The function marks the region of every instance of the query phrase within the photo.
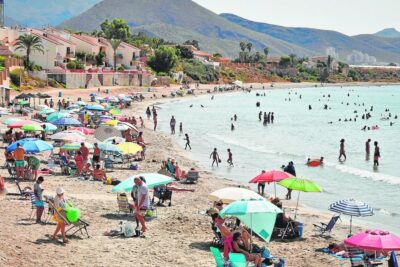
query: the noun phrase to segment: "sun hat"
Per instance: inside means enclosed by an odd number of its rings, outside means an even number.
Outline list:
[[[64,193],[64,189],[60,187],[56,189],[56,194],[59,195]]]

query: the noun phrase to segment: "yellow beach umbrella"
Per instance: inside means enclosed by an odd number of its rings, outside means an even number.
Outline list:
[[[116,120],[110,120],[104,123],[107,125],[112,126],[116,126],[118,123],[118,121]]]
[[[143,150],[141,146],[135,143],[127,142],[117,145],[121,150],[122,150],[123,154],[135,154],[142,151]]]

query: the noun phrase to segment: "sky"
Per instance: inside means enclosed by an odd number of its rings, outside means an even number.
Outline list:
[[[400,0],[193,0],[204,7],[217,13],[232,13],[251,20],[284,26],[299,27],[307,27],[339,31],[348,35],[354,35],[366,33],[374,33],[385,28],[395,28],[400,31]]]

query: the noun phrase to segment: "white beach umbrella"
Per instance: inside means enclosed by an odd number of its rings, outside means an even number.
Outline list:
[[[255,192],[254,191],[243,188],[237,187],[227,187],[229,188],[225,188],[212,192],[209,196],[208,194],[208,199],[212,201],[217,201],[221,200],[224,204],[228,204],[238,200],[257,199],[261,198],[261,196]]]

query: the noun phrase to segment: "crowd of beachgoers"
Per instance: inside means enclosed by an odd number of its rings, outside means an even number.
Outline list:
[[[298,180],[291,162],[281,170],[263,171],[254,179],[258,192],[202,170],[198,163],[190,159],[191,144],[189,135],[183,130],[177,114],[168,121],[159,121],[158,113],[163,111],[158,106],[176,96],[169,88],[141,91],[129,88],[97,89],[52,91],[38,103],[34,103],[25,95],[15,96],[10,107],[2,108],[1,124],[4,152],[4,167],[1,173],[0,187],[2,194],[0,210],[3,215],[0,230],[0,264],[7,266],[31,266],[39,264],[54,264],[89,266],[114,266],[134,263],[140,266],[233,266],[246,262],[259,266],[312,266],[386,263],[386,259],[393,258],[392,249],[366,249],[347,243],[348,227],[346,223],[336,224],[338,217],[313,211],[291,200],[291,190],[309,181]],[[285,199],[264,194],[265,183],[280,182],[289,189]],[[185,137],[184,149],[175,143],[167,133],[160,132],[156,126],[169,123],[172,135],[177,131]],[[207,93],[212,94],[241,90],[241,88],[223,90],[206,87],[193,90],[188,97]],[[274,113],[264,113],[258,118],[267,124],[274,122]],[[221,162],[215,149],[210,156],[214,165]],[[362,233],[362,228],[355,225],[352,233]],[[316,185],[308,184],[307,189],[322,190]],[[235,166],[229,150],[228,164]],[[296,215],[289,216],[285,211],[294,209]],[[387,232],[372,232],[376,237]],[[311,161],[323,163],[323,158]]]

